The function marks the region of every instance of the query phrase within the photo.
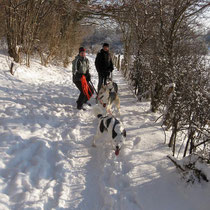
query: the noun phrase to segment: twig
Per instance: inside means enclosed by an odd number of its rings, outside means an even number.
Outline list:
[[[159,116],[155,121],[156,122],[163,116],[165,115],[163,114]]]
[[[209,141],[210,141],[210,139],[208,139],[200,143],[199,143],[193,147],[195,147],[195,148]]]
[[[174,165],[182,171],[184,171],[186,170],[182,168],[172,157],[168,155],[167,158],[169,158],[174,164]]]

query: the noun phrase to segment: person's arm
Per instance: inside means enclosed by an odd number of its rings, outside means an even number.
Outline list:
[[[76,77],[77,65],[77,60],[79,59],[74,59],[74,61],[72,63],[72,77],[74,83],[76,81]]]
[[[73,82],[77,81],[80,76],[79,75],[78,70],[80,66],[80,63],[78,58],[76,58],[73,62],[72,68],[73,78]]]
[[[80,60],[77,58],[71,63],[73,64],[72,67],[72,71],[73,75],[76,75],[77,71],[78,70],[80,66],[80,62],[77,62]]]
[[[97,72],[100,72],[100,63],[101,61],[100,56],[101,58],[100,53],[98,53],[95,60],[95,65]]]
[[[73,60],[72,65],[72,74],[75,75],[76,71],[76,60],[77,59]]]
[[[91,80],[91,76],[89,72],[90,71],[89,60],[87,58],[87,71],[85,75],[86,77],[87,82],[89,82]]]
[[[78,73],[79,68],[80,70],[81,61],[80,63],[78,58],[77,60],[77,64],[76,62],[77,70],[76,74],[77,73]]]
[[[112,62],[112,57],[110,55],[110,71],[112,72],[114,69],[113,60]]]

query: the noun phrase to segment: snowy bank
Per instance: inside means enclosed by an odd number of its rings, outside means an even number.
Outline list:
[[[131,93],[126,83],[119,72],[115,71],[114,80],[119,84],[119,94],[121,102],[121,116],[128,134],[124,152],[117,157],[102,140],[97,148],[91,147],[91,142],[96,130],[97,121],[90,111],[79,111],[74,107],[79,92],[72,83],[71,66],[67,69],[57,66],[42,67],[36,59],[31,63],[32,67],[18,66],[13,77],[10,73],[6,55],[0,53],[0,92],[1,96],[0,111],[0,193],[0,209],[29,210],[67,209],[96,210],[200,210],[209,210],[210,204],[209,200],[210,188],[209,183],[197,183],[190,185],[181,179],[174,165],[166,156],[171,153],[164,143],[164,134],[160,127],[160,123],[154,121],[159,117],[149,111],[149,102],[137,102]],[[94,56],[89,54],[93,84],[97,84],[97,76],[94,66]],[[95,100],[91,98],[91,103],[95,105]]]

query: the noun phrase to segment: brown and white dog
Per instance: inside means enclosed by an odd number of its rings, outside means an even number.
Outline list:
[[[107,113],[111,113],[112,106],[115,105],[115,106],[117,110],[117,114],[120,115],[120,100],[118,94],[117,95],[118,88],[115,87],[118,87],[113,84],[117,84],[110,81],[106,84],[108,85],[102,85],[101,89],[99,91],[97,98],[99,106],[100,106],[106,109]]]

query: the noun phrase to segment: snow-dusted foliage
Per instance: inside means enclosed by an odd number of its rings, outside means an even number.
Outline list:
[[[161,110],[162,112],[163,122],[162,126],[165,130],[171,128],[172,131],[169,142],[169,147],[173,147],[173,154],[182,152],[183,156],[196,152],[208,159],[209,159],[210,116],[209,109],[210,98],[208,94],[209,90],[209,65],[206,53],[206,48],[198,30],[199,26],[196,19],[197,15],[207,7],[208,2],[197,0],[192,2],[184,1],[177,2],[173,1],[142,1],[131,4],[124,9],[124,17],[122,14],[118,20],[123,33],[124,47],[125,53],[122,68],[124,75],[130,82],[133,86],[136,94],[140,100],[143,98],[151,98],[151,110],[154,112]],[[179,148],[179,141],[184,141]]]

